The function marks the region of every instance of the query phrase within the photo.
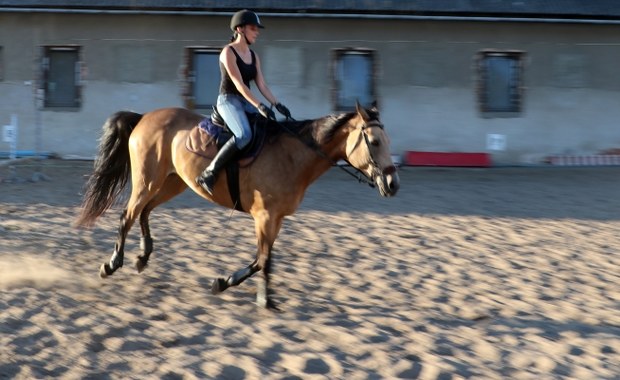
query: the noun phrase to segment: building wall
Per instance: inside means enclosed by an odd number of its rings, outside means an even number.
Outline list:
[[[506,137],[506,150],[490,151],[496,164],[535,163],[549,154],[589,154],[620,147],[620,109],[620,78],[616,69],[620,60],[620,29],[612,25],[419,21],[399,20],[288,18],[261,17],[265,25],[255,49],[259,53],[266,78],[275,95],[290,108],[296,118],[314,118],[331,113],[330,50],[334,48],[359,47],[376,49],[379,62],[378,83],[379,102],[383,120],[390,134],[395,155],[407,150],[487,152],[487,134],[500,134]],[[161,107],[182,105],[184,49],[189,46],[222,46],[229,40],[228,16],[19,13],[0,13],[0,43],[3,65],[0,83],[0,125],[8,123],[11,114],[18,114],[20,124],[19,150],[35,149],[37,117],[42,128],[42,150],[66,156],[91,156],[95,154],[101,125],[110,114],[122,109],[144,112]],[[523,50],[526,54],[524,109],[517,117],[489,118],[479,112],[476,94],[475,56],[481,49]],[[36,110],[34,94],[40,59],[40,45],[74,44],[81,45],[86,69],[82,108],[70,111]],[[0,141],[0,152],[9,148]]]

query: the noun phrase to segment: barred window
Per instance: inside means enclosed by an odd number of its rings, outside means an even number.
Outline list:
[[[187,87],[185,93],[185,99],[186,107],[190,108],[207,109],[215,105],[219,91],[220,76],[219,61],[220,48],[200,47],[191,47],[186,49],[186,79]]]
[[[489,114],[495,113],[502,114],[514,114],[522,111],[523,99],[523,63],[524,53],[516,51],[483,51],[478,54],[477,62],[478,74],[478,101],[481,112]]]
[[[357,49],[348,48],[344,49],[336,49],[332,50],[332,102],[333,106],[336,111],[350,111],[355,109],[356,100],[364,106],[369,106],[377,99],[375,79],[376,79],[376,51],[368,49]]]
[[[43,76],[42,84],[44,96],[44,106],[47,108],[76,108],[81,106],[81,78],[82,64],[80,60],[80,46],[43,46],[42,78]]]

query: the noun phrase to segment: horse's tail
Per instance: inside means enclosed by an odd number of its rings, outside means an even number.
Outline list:
[[[98,217],[110,208],[127,183],[130,171],[129,142],[129,137],[133,129],[142,118],[141,114],[128,111],[120,111],[110,117],[103,126],[103,132],[99,146],[99,151],[94,163],[94,171],[86,183],[84,197],[80,214],[74,225],[87,227],[93,225]]]

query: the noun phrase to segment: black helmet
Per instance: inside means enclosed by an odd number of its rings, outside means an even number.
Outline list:
[[[235,13],[231,19],[230,28],[234,32],[238,26],[252,25],[256,25],[260,28],[265,28],[260,22],[258,15],[255,13],[246,9],[244,9]]]

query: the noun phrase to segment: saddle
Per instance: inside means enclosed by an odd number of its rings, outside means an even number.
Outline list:
[[[211,116],[203,119],[191,130],[186,141],[186,147],[189,151],[206,158],[212,159],[224,143],[234,136],[228,127],[214,105]],[[246,113],[252,130],[252,140],[244,149],[240,151],[236,160],[241,167],[245,167],[251,164],[263,148],[268,132],[269,128],[258,128],[257,125],[260,121],[260,116],[257,114]]]
[[[249,166],[261,152],[266,140],[268,134],[272,133],[274,126],[259,115],[246,113],[252,130],[252,140],[245,148],[238,153],[238,157],[226,164],[227,181],[229,192],[235,208],[240,211],[244,211],[243,207],[241,203],[239,185],[239,168]],[[222,117],[214,105],[212,115],[200,121],[190,132],[186,141],[186,147],[189,151],[206,158],[213,159],[218,151],[233,135],[228,128]],[[264,123],[266,125],[257,125]]]

